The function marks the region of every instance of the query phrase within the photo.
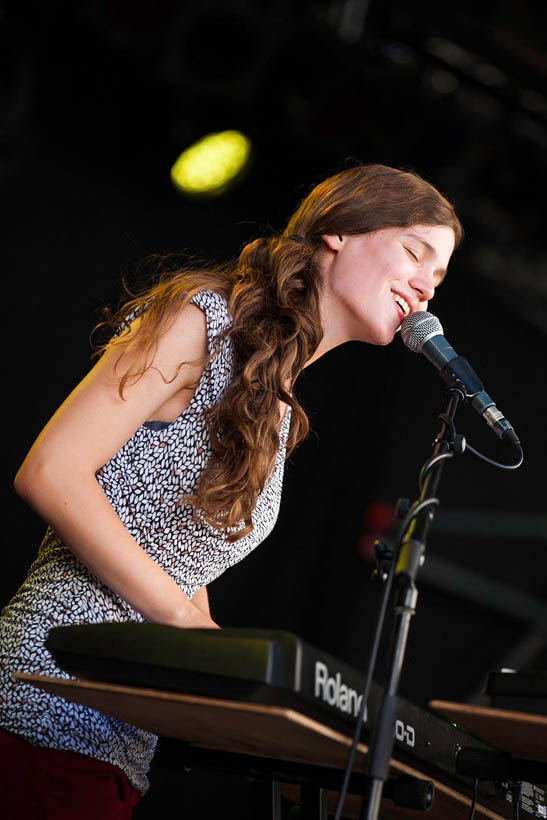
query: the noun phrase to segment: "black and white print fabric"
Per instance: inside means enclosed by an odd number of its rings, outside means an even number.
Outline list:
[[[217,402],[230,382],[232,370],[232,348],[229,338],[214,346],[217,335],[231,325],[226,300],[217,292],[201,291],[192,300],[206,315],[209,352],[217,351],[204,370],[192,399],[183,413],[169,425],[143,425],[97,474],[98,483],[128,530],[152,558],[174,579],[189,597],[247,555],[271,532],[279,511],[286,443],[290,422],[289,407],[280,428],[280,445],[274,470],[258,499],[252,517],[253,531],[238,541],[229,544],[225,535],[193,515],[191,506],[179,503],[182,495],[193,492],[210,454],[210,442],[202,411]],[[147,774],[157,738],[135,727],[15,680],[10,673],[16,671],[67,678],[71,677],[58,668],[43,645],[51,626],[84,623],[143,621],[143,617],[87,570],[49,528],[25,582],[4,610],[0,619],[0,726],[39,746],[78,752],[111,763],[124,771],[132,785],[144,792],[148,787]]]

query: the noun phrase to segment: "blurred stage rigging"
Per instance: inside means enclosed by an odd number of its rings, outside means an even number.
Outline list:
[[[446,185],[464,213],[472,248],[468,251],[473,273],[486,289],[542,330],[547,326],[546,254],[537,239],[541,226],[540,194],[547,129],[546,51],[547,11],[542,3],[499,0],[445,5],[419,0],[410,9],[400,0],[383,3],[358,0],[292,3],[288,0],[179,2],[167,0],[153,4],[100,0],[94,2],[58,3],[48,15],[24,3],[5,10],[3,21],[5,85],[2,112],[3,171],[9,176],[37,150],[36,139],[54,138],[64,166],[90,167],[86,139],[92,141],[95,158],[105,176],[120,175],[134,188],[160,190],[178,153],[208,132],[234,127],[249,132],[257,151],[255,178],[264,185],[281,174],[287,182],[307,179],[319,169],[339,164],[346,156],[373,157],[427,169],[441,187]],[[516,191],[527,191],[515,207]]]

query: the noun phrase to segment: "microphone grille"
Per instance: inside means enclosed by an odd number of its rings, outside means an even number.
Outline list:
[[[409,315],[401,324],[401,336],[404,344],[414,352],[421,352],[423,346],[426,341],[433,336],[443,334],[443,328],[438,318],[429,312],[419,311]]]

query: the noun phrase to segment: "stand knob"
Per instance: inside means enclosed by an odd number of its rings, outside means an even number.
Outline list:
[[[397,805],[402,807],[424,811],[430,810],[433,804],[435,793],[435,787],[433,782],[419,779],[409,776],[400,776],[387,781],[384,787],[384,796],[392,800]]]

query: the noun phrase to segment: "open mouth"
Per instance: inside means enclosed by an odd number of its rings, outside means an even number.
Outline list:
[[[392,292],[393,299],[400,308],[404,318],[410,314],[411,310],[410,306],[402,296],[397,293]]]

